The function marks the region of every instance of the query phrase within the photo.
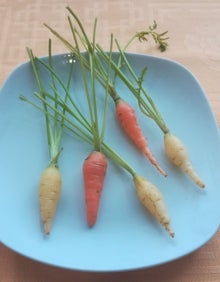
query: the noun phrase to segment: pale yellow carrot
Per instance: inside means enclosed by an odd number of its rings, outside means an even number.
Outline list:
[[[53,165],[49,165],[44,171],[41,176],[41,177],[39,185],[39,196],[40,212],[41,218],[43,225],[44,233],[48,235],[50,232],[53,220],[57,207],[58,202],[60,197],[62,181],[60,172],[57,166]]]
[[[165,151],[168,158],[172,163],[184,171],[200,188],[204,188],[205,186],[204,182],[201,179],[195,171],[190,161],[187,150],[185,146],[179,138],[169,132],[164,135],[164,139]]]
[[[174,237],[174,233],[171,229],[170,223],[170,219],[167,208],[164,201],[163,196],[157,187],[155,186],[143,177],[139,175],[135,174],[133,180],[135,184],[138,198],[142,205],[154,216],[167,231],[171,237]]]

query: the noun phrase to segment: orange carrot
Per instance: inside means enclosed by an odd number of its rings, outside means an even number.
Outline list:
[[[137,117],[133,108],[127,103],[121,99],[120,98],[115,102],[116,108],[116,116],[121,126],[127,135],[133,142],[136,146],[149,160],[158,170],[162,175],[167,176],[166,172],[161,168],[153,155],[150,150],[148,145],[147,140],[144,136],[138,123]]]
[[[87,218],[88,225],[91,227],[95,224],[98,214],[100,200],[103,188],[104,181],[107,168],[107,161],[105,155],[100,152],[96,151],[93,151],[85,160],[83,166],[83,173],[85,193],[86,214]]]

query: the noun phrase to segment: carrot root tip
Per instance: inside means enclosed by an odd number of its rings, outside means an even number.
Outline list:
[[[172,231],[169,225],[165,225],[165,228],[166,230],[173,239],[175,237],[175,233]]]
[[[144,155],[148,158],[152,165],[154,165],[161,174],[165,177],[167,177],[167,173],[162,169],[152,154],[149,150],[145,148]]]
[[[52,222],[51,221],[48,221],[44,222],[43,229],[44,227],[44,233],[47,235],[49,235],[51,230]]]

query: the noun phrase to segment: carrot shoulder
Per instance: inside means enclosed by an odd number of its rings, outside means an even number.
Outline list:
[[[86,214],[87,220],[88,225],[91,227],[94,225],[97,219],[99,208],[101,195],[103,190],[104,181],[106,173],[107,167],[107,160],[105,156],[105,155],[100,152],[96,151],[93,151],[85,160],[83,166],[83,174],[85,193]]]
[[[116,116],[122,128],[126,134],[132,141],[135,145],[149,160],[158,170],[162,175],[167,176],[166,172],[162,169],[158,163],[150,150],[146,139],[138,123],[137,117],[134,110],[129,104],[125,102],[121,99],[118,99],[116,103]]]

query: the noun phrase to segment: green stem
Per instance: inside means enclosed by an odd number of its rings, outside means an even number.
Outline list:
[[[80,29],[81,33],[79,33],[77,29],[73,27],[72,20],[68,17],[68,19],[75,45],[75,54],[76,52],[80,63],[87,99],[90,114],[93,133],[94,139],[94,150],[101,150],[101,145],[104,135],[106,124],[107,110],[108,100],[107,89],[106,92],[104,102],[104,106],[101,131],[99,125],[97,105],[96,89],[96,85],[95,81],[96,79],[104,86],[109,84],[110,70],[110,61],[107,62],[107,72],[103,67],[100,61],[97,57],[95,51],[96,41],[96,32],[97,20],[95,20],[93,31],[93,37],[91,43],[82,26],[79,20],[75,14],[70,10],[71,15],[73,16],[77,23]],[[86,48],[89,58],[89,63],[85,62],[80,52],[79,45],[76,35],[77,35],[81,42]],[[90,95],[87,78],[86,77],[84,68],[90,71],[91,85],[91,95]],[[111,41],[110,52],[109,56],[111,61],[112,47],[112,39]],[[106,89],[109,87],[105,87]],[[96,74],[99,73],[99,75]]]
[[[91,46],[90,44],[91,50],[91,52],[89,52],[90,71],[91,83],[91,93],[92,107],[93,117],[93,121],[94,127],[93,125],[94,133],[94,150],[100,151],[101,149],[101,145],[99,133],[99,124],[97,106],[96,88],[95,81],[95,57],[94,53],[95,39],[96,31],[97,21],[95,20],[93,31],[93,42]]]
[[[41,100],[43,107],[43,112],[45,116],[47,137],[50,154],[50,164],[57,165],[60,154],[62,150],[60,146],[63,133],[63,117],[60,122],[58,114],[57,114],[60,103],[58,100],[59,95],[57,90],[56,81],[57,78],[53,69],[52,51],[52,47],[51,40],[49,40],[48,47],[48,54],[49,52],[48,61],[48,65],[44,62],[38,58],[34,57],[33,53],[31,49],[27,48],[27,53],[28,53],[33,70],[40,92],[37,96]],[[40,73],[37,67],[37,63],[41,63],[48,70],[51,77],[52,82],[51,87],[53,91],[53,100],[54,104],[53,109],[54,109],[53,114],[49,111],[50,104],[47,100],[49,97],[44,89],[42,80],[40,76]],[[72,76],[72,70],[73,66],[71,64],[69,74],[66,93],[68,93]],[[65,108],[62,108],[62,113],[65,117]],[[67,99],[67,95],[65,95],[64,99],[65,103]]]
[[[31,49],[30,48],[26,48],[32,67],[35,77],[41,95],[44,96],[44,90],[42,82],[40,78],[38,70],[35,62],[35,58]],[[43,104],[45,112],[45,119],[46,125],[47,137],[48,145],[50,148],[51,140],[51,136],[49,127],[49,120],[47,112],[47,106],[44,104]]]
[[[60,85],[64,91],[65,95],[65,99],[61,99],[63,98],[59,95],[56,96],[60,98],[59,99],[57,102],[59,106],[62,106],[68,100],[69,100],[73,108],[76,113],[75,118],[81,122],[83,122],[85,127],[90,127],[90,124],[81,112],[81,111],[77,106],[75,102],[71,96],[69,92],[68,87],[66,87],[61,78],[55,73],[53,69],[52,69],[42,60],[36,57],[36,60],[44,66],[48,71],[52,73],[53,76],[57,81]],[[52,100],[54,100],[54,96],[51,95],[45,92],[45,95]],[[71,111],[70,107],[66,106],[63,110],[64,112],[67,111]],[[71,76],[70,74],[69,79],[71,79],[72,71],[71,72]],[[69,86],[69,82],[68,80],[68,84]],[[74,113],[72,110],[72,114]],[[53,89],[54,91],[56,90],[54,89]]]
[[[112,55],[113,41],[111,36],[110,46],[109,61],[107,65],[107,80],[106,82],[107,86],[105,90],[104,107],[103,122],[102,129],[100,137],[101,142],[103,142],[105,129],[106,129],[107,118],[108,106],[108,96],[109,98],[108,88],[110,77],[111,66],[110,63],[112,59]]]

